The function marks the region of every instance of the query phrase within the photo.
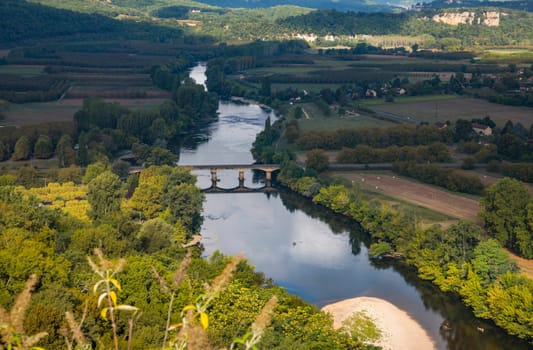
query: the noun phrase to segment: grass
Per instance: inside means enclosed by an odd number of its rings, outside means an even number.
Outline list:
[[[397,206],[405,211],[412,212],[420,223],[425,223],[430,224],[446,222],[458,221],[458,219],[436,211],[432,210],[428,208],[413,204],[385,194],[381,192],[376,191],[369,188],[361,187],[361,192],[363,199],[368,200],[374,199],[384,203],[387,203],[392,206]]]
[[[44,66],[38,65],[0,65],[0,74],[5,74],[28,75],[39,75],[44,74],[43,70]]]
[[[347,128],[351,128],[375,126],[385,126],[392,125],[392,123],[361,114],[355,115],[348,114],[344,115],[340,115],[332,110],[331,115],[327,117],[312,103],[308,103],[300,105],[310,118],[307,119],[304,112],[304,117],[299,120],[299,127],[302,132],[309,131],[332,130]]]

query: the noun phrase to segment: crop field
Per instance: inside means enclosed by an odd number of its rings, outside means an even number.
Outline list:
[[[75,113],[80,110],[83,103],[83,99],[64,99],[59,101],[39,103],[11,104],[1,113],[6,116],[5,124],[19,126],[58,121],[72,121]],[[148,99],[112,99],[105,99],[110,102],[117,102],[131,109],[136,110],[152,109],[160,105],[165,100],[160,98]]]
[[[354,172],[332,172],[331,175],[342,177],[358,183],[364,188],[416,205],[421,206],[457,219],[464,219],[479,223],[479,219],[477,215],[479,210],[478,203],[475,199],[468,198],[444,191],[432,186],[424,184],[388,173]]]
[[[519,122],[527,128],[533,123],[533,109],[525,107],[518,107],[495,104],[481,99],[463,98],[439,98],[431,97],[426,100],[423,98],[397,98],[394,103],[387,103],[383,101],[375,100],[367,104],[374,110],[386,112],[412,118],[420,122],[426,122],[431,124],[439,121],[443,122],[448,120],[453,122],[459,119],[465,119],[482,118],[489,116],[498,126],[503,126],[508,119],[514,123]]]

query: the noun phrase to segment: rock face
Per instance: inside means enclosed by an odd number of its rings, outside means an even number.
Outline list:
[[[465,11],[463,12],[454,12],[444,13],[438,14],[432,17],[432,21],[453,25],[465,24],[472,25],[499,26],[501,16],[500,12],[492,11],[485,11],[480,14],[476,14],[476,12]]]

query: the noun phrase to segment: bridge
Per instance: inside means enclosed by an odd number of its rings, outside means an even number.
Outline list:
[[[205,192],[210,193],[245,192],[263,192],[272,190],[271,181],[273,172],[280,169],[280,165],[276,164],[225,164],[221,165],[183,165],[194,170],[209,170],[211,175],[211,187],[203,190]],[[221,188],[217,186],[218,178],[218,172],[224,170],[233,170],[238,171],[239,184],[236,188],[227,189]],[[265,172],[265,179],[266,183],[264,187],[260,188],[247,188],[244,184],[245,177],[243,173],[247,170],[259,170]]]
[[[209,193],[254,192],[264,192],[273,191],[271,181],[272,177],[272,173],[280,169],[280,165],[276,164],[223,164],[219,165],[179,165],[193,170],[209,170],[211,175],[211,187],[210,187],[201,191]],[[218,172],[224,170],[233,170],[238,172],[239,185],[236,187],[227,189],[218,187],[217,183],[218,181]],[[244,172],[247,170],[259,170],[264,172],[266,182],[264,187],[258,188],[249,188],[244,185],[244,179],[245,181]],[[141,172],[145,168],[141,167],[130,167],[130,174]]]

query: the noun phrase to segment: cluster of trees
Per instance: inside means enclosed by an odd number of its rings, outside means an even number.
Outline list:
[[[432,162],[447,162],[451,161],[451,155],[448,146],[442,143],[435,143],[425,146],[406,146],[400,147],[396,146],[392,146],[384,148],[373,148],[367,145],[362,144],[358,145],[354,148],[342,148],[337,155],[336,161],[340,163],[380,163],[404,161],[415,162]]]
[[[408,264],[416,267],[421,278],[432,281],[442,290],[456,294],[462,298],[466,305],[470,306],[477,317],[490,319],[510,333],[529,341],[533,341],[533,333],[529,325],[533,319],[533,282],[525,276],[516,273],[518,269],[497,240],[485,238],[483,233],[477,225],[467,222],[460,222],[445,229],[438,225],[422,228],[416,225],[416,219],[411,213],[391,208],[377,200],[363,200],[357,187],[337,182],[327,183],[298,167],[293,163],[286,163],[277,179],[295,191],[336,212],[354,219],[369,233],[373,242],[368,253],[375,256],[386,255],[399,256]],[[498,203],[511,202],[505,212],[495,212],[491,214],[498,217],[499,223],[495,223],[495,227],[512,227],[515,219],[513,208],[520,206],[524,212],[523,200],[517,201],[516,193],[510,198],[500,199]],[[498,191],[502,197],[506,191]]]
[[[423,182],[443,187],[451,191],[480,195],[484,192],[484,186],[478,176],[470,175],[466,175],[450,168],[445,168],[435,165],[430,165],[416,164],[413,162],[397,162],[393,164],[393,170],[399,174],[417,179]]]
[[[417,126],[404,124],[382,128],[370,128],[342,129],[331,131],[315,131],[305,132],[300,135],[295,143],[302,149],[340,149],[344,147],[352,148],[360,144],[364,144],[374,147],[387,147],[395,145],[400,147],[405,146],[427,145],[437,142],[450,143],[453,139],[453,131],[448,128],[442,129],[429,125],[421,125]]]
[[[69,84],[66,80],[53,77],[42,76],[27,78],[11,74],[0,74],[0,99],[16,103],[37,102],[41,102],[59,99],[64,92],[68,89]]]
[[[149,111],[130,111],[116,103],[110,103],[98,98],[85,98],[82,109],[74,115],[75,128],[79,137],[79,148],[82,153],[86,150],[93,151],[94,155],[87,154],[80,162],[83,166],[87,164],[89,159],[98,159],[98,153],[106,156],[116,154],[119,150],[130,149],[137,143],[137,155],[142,162],[148,156],[146,148],[141,144],[153,146],[154,150],[147,151],[168,154],[167,141],[174,140],[184,131],[216,117],[216,110],[218,106],[218,100],[216,95],[205,91],[203,87],[190,80],[187,80],[173,90],[173,99],[163,102],[158,109]],[[167,162],[158,164],[169,164]]]
[[[51,349],[66,348],[74,343],[85,348],[141,349],[160,347],[176,340],[179,330],[167,332],[168,325],[181,322],[189,306],[210,297],[206,308],[196,311],[207,331],[190,334],[189,342],[200,341],[203,349],[227,347],[246,335],[247,330],[270,298],[277,296],[277,307],[271,307],[267,322],[263,316],[261,345],[268,349],[319,348],[327,344],[328,349],[365,349],[364,345],[346,333],[334,330],[331,319],[314,307],[274,285],[244,261],[235,260],[231,272],[224,268],[232,260],[216,252],[209,260],[202,259],[200,249],[181,247],[198,230],[203,196],[194,184],[196,178],[185,169],[172,167],[151,167],[144,170],[136,180],[128,180],[134,194],[128,199],[124,198],[124,184],[115,174],[95,167],[87,169],[88,186],[78,188],[74,185],[49,184],[49,189],[37,189],[32,193],[38,197],[58,194],[62,189],[69,198],[81,190],[90,205],[89,215],[81,218],[46,205],[38,205],[40,198],[28,197],[12,186],[0,185],[0,257],[0,278],[5,282],[0,287],[1,310],[11,310],[15,305],[18,319],[1,319],[16,329],[5,328],[0,339],[0,347],[17,346],[17,342],[32,346],[40,338],[39,346]],[[109,303],[92,292],[103,285],[98,281],[107,281],[111,287]],[[15,300],[30,278],[35,289],[30,303],[29,290],[24,291],[26,298]],[[99,248],[111,261],[102,256],[101,252],[87,264],[86,257],[92,254],[94,248]],[[102,313],[99,306],[102,300],[116,309]],[[206,291],[204,286],[210,282],[212,287]],[[211,282],[216,275],[222,276]]]
[[[533,198],[529,192],[528,188],[520,181],[508,178],[504,178],[487,188],[485,196],[481,198],[480,202],[481,210],[481,216],[485,223],[485,227],[488,233],[502,244],[523,257],[529,259],[533,259]]]

